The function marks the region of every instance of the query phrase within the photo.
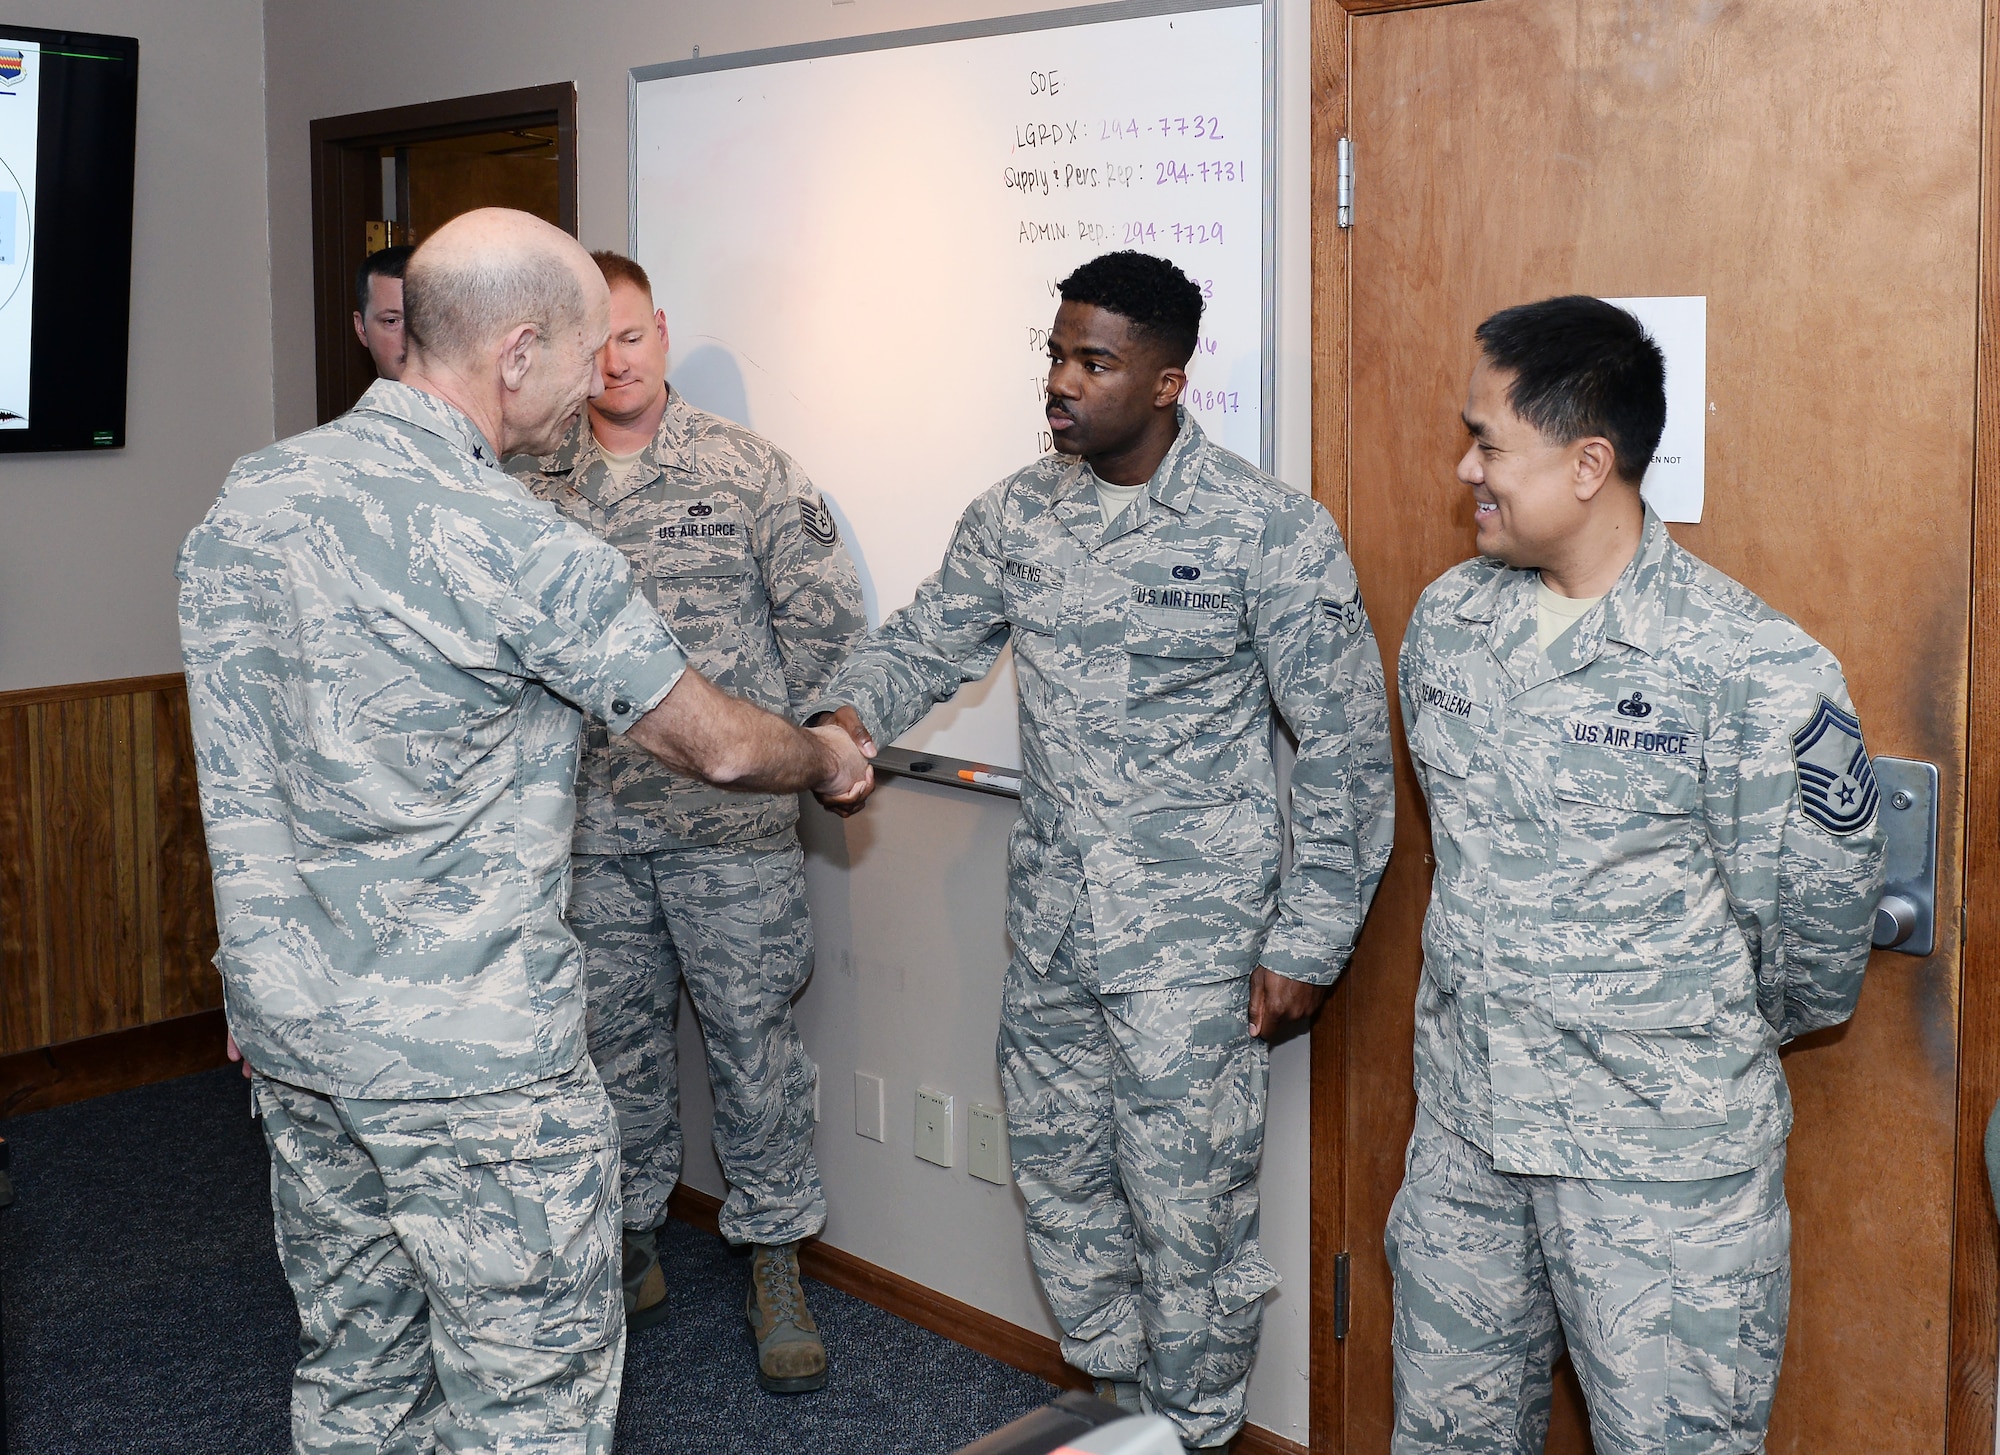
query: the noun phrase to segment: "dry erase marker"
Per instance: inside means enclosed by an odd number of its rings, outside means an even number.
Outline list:
[[[1022,781],[1017,777],[999,774],[982,769],[962,769],[957,773],[960,779],[971,783],[1014,791],[1019,791]]]

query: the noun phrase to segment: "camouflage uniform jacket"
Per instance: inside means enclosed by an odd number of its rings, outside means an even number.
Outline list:
[[[1636,557],[1607,596],[1545,653],[1537,646],[1536,573],[1482,558],[1455,567],[1424,592],[1406,634],[1399,667],[1401,705],[1417,774],[1428,801],[1436,863],[1416,1011],[1416,1089],[1425,1106],[1509,1173],[1680,1181],[1754,1168],[1788,1133],[1792,1110],[1777,1051],[1781,1042],[1851,1015],[1867,960],[1883,855],[1874,781],[1837,661],[1791,621],[1675,544],[1649,510]]]
[[[689,653],[690,663],[722,689],[784,717],[824,682],[867,626],[857,574],[827,506],[792,459],[752,432],[693,407],[671,391],[658,431],[625,481],[616,484],[585,419],[556,453],[541,460],[520,456],[506,462],[540,498],[625,552],[638,582]],[[753,841],[791,829],[798,818],[797,796],[732,792],[669,771],[640,749],[611,739],[601,722],[590,720],[579,779],[577,853],[620,854]]]
[[[1379,656],[1338,531],[1322,508],[1211,443],[1186,415],[1176,441],[1144,492],[1106,526],[1089,466],[1051,453],[987,491],[961,517],[941,570],[859,647],[809,712],[849,702],[885,744],[988,670],[1011,638],[1019,676],[1024,814],[1010,841],[1009,932],[1018,951],[1044,971],[1086,891],[1097,944],[1099,988],[1109,993],[1209,983],[1246,975],[1259,963],[1289,977],[1324,985],[1339,975],[1386,861],[1393,823],[1385,690]],[[1291,784],[1292,863],[1280,887],[1280,816],[1270,739],[1274,700],[1300,741]]]
[[[180,555],[180,618],[202,804],[220,925],[219,965],[232,1032],[259,1073],[324,1094],[363,1098],[451,1098],[512,1088],[568,1071],[585,1052],[580,949],[565,925],[580,704],[622,732],[667,693],[685,667],[684,653],[633,584],[623,556],[531,497],[495,464],[478,428],[443,400],[397,383],[376,382],[347,416],[242,459]]]

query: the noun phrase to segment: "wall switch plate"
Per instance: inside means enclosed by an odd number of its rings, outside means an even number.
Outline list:
[[[973,1177],[1003,1185],[1009,1181],[1008,1162],[1005,1139],[1003,1113],[999,1108],[973,1102],[968,1109],[968,1170]]]
[[[914,1153],[917,1157],[947,1168],[953,1166],[953,1138],[952,1133],[953,1097],[921,1086],[916,1094]]]
[[[884,1132],[884,1082],[882,1077],[857,1070],[854,1074],[855,1094],[855,1127],[857,1135],[881,1142],[886,1140]]]

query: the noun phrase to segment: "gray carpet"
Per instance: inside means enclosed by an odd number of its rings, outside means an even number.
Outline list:
[[[0,1123],[14,1150],[17,1205],[0,1215],[0,1264],[11,1455],[277,1455],[288,1448],[288,1373],[296,1352],[297,1319],[272,1246],[266,1156],[241,1078],[230,1068]],[[814,1282],[807,1291],[831,1350],[832,1378],[821,1393],[779,1398],[759,1391],[741,1312],[748,1260],[713,1237],[674,1223],[661,1239],[674,1315],[630,1341],[617,1451],[633,1455],[943,1455],[1049,1400],[1052,1387]]]

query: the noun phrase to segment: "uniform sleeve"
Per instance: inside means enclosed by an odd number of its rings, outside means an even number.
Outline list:
[[[1011,635],[1002,588],[1002,561],[997,524],[1004,484],[976,500],[961,517],[940,570],[920,585],[913,601],[864,638],[823,690],[801,709],[801,720],[851,704],[878,743],[886,745],[915,725],[935,704],[951,699],[963,684],[979,680],[991,671]]]
[[[501,637],[525,672],[621,735],[664,697],[687,667],[686,655],[653,606],[636,589],[624,554],[571,522],[555,518],[525,550],[519,572],[496,611]]]
[[[1302,498],[1294,509],[1274,513],[1266,528],[1252,607],[1254,642],[1278,707],[1299,741],[1291,782],[1292,862],[1279,894],[1278,916],[1264,947],[1261,964],[1279,974],[1308,983],[1329,984],[1342,972],[1387,861],[1393,836],[1393,777],[1384,674],[1379,654],[1339,532],[1321,507]]]
[[[807,700],[829,679],[867,627],[858,574],[831,511],[797,466],[782,453],[774,453],[758,524],[757,554],[790,701],[795,707]]]
[[[1747,638],[1716,706],[1705,751],[1703,809],[1733,910],[1754,958],[1760,1008],[1784,1040],[1847,1020],[1855,1007],[1870,952],[1873,916],[1883,879],[1884,844],[1873,775],[1838,662],[1787,621],[1765,624]]]

